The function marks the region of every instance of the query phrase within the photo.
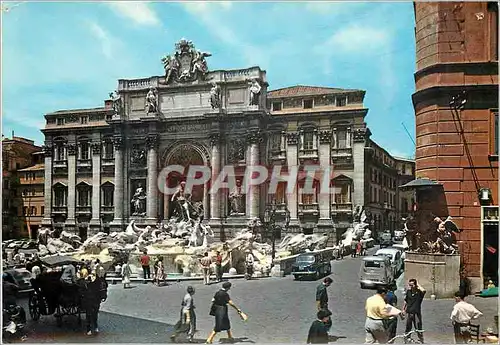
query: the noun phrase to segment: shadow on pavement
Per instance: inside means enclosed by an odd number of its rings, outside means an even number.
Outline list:
[[[329,338],[329,340],[327,341],[331,342],[335,342],[339,340],[340,339],[345,339],[348,337],[344,336],[340,336],[330,335]]]
[[[29,319],[25,331],[26,339],[13,341],[16,343],[123,343],[171,343],[169,336],[173,330],[173,325],[110,313],[104,312],[99,312],[99,334],[88,336],[86,333],[85,315],[82,315],[82,324],[78,325],[76,321],[76,317],[71,317],[63,318],[63,323],[61,327],[57,327],[55,319],[53,315],[43,316],[36,322]]]

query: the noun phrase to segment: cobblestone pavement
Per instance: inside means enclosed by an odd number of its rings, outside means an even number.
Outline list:
[[[213,326],[213,317],[208,315],[212,296],[220,288],[220,284],[204,285],[200,282],[181,282],[162,287],[157,287],[150,284],[137,284],[131,289],[124,290],[121,285],[110,285],[108,300],[102,304],[99,325],[102,333],[96,337],[83,336],[83,328],[75,328],[75,322],[69,318],[63,328],[56,328],[54,317],[47,317],[39,322],[35,328],[30,324],[31,333],[26,342],[169,342],[168,336],[179,315],[180,302],[188,285],[193,285],[196,290],[195,299],[199,333],[195,337],[198,342],[203,342]],[[250,317],[247,322],[242,322],[231,308],[230,315],[234,336],[242,342],[304,343],[310,323],[315,319],[315,289],[320,281],[295,281],[290,277],[283,278],[269,278],[247,281],[239,279],[232,281],[233,286],[229,293],[233,301]],[[358,279],[360,259],[348,257],[341,261],[334,261],[332,277],[335,283],[329,288],[330,308],[333,313],[333,326],[331,332],[336,343],[364,343],[364,300],[374,292],[360,289]],[[453,343],[453,332],[449,317],[454,304],[454,300],[425,300],[423,304],[423,326],[427,343]],[[498,314],[498,300],[493,298],[485,299],[469,297],[470,301],[485,314],[481,321],[483,330],[492,324],[494,315]],[[398,296],[401,300],[403,277],[399,277]],[[400,321],[398,327],[398,333],[404,332],[404,324]],[[216,341],[228,336],[224,333],[217,336]]]

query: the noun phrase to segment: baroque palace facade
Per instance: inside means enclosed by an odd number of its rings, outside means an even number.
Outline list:
[[[231,202],[229,189],[209,194],[210,182],[193,189],[192,201],[203,205],[204,218],[220,236],[231,236],[232,231],[246,225],[249,219],[262,217],[267,203],[276,202],[278,222],[284,221],[286,209],[291,217],[286,232],[329,233],[333,242],[351,223],[355,206],[363,206],[372,213],[372,224],[376,230],[399,229],[399,218],[411,207],[411,197],[400,192],[397,187],[414,176],[414,162],[393,157],[371,140],[364,118],[369,110],[363,107],[364,91],[333,88],[298,86],[269,91],[265,72],[258,67],[239,70],[209,71],[205,60],[210,54],[196,50],[192,43],[183,39],[178,42],[174,54],[163,58],[165,76],[118,81],[118,88],[102,108],[57,111],[45,115],[45,201],[43,225],[75,232],[85,237],[98,231],[121,231],[133,219],[139,224],[153,225],[170,218],[172,195],[160,193],[157,179],[164,167],[174,165],[204,165],[210,167],[213,176],[217,176],[226,164],[234,167],[237,180],[241,179],[247,166],[263,165],[267,166],[282,165],[282,176],[293,167],[314,164],[334,167],[331,183],[336,193],[323,195],[319,193],[319,183],[315,177],[312,194],[302,193],[307,173],[299,173],[293,194],[286,194],[286,180],[279,183],[275,194],[267,194],[269,185],[253,186],[236,206]],[[172,188],[185,178],[185,174],[170,174],[167,182]]]

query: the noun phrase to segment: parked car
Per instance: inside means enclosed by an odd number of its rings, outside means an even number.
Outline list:
[[[395,278],[393,268],[389,258],[386,256],[369,256],[363,258],[360,270],[360,287],[363,289],[371,288],[375,288],[378,286],[391,286],[395,284]]]
[[[9,275],[16,281],[19,286],[20,293],[21,292],[28,291],[32,289],[31,283],[30,280],[32,276],[30,272],[27,270],[22,268],[19,268],[15,269],[8,269],[3,272]]]
[[[401,251],[395,248],[382,248],[384,249],[379,249],[375,254],[375,256],[384,256],[390,259],[394,274],[395,277],[399,276],[399,275],[403,270],[404,261],[403,260],[401,256]]]
[[[332,251],[324,251],[316,253],[306,253],[302,254],[297,257],[295,262],[292,267],[292,271],[291,273],[294,277],[297,280],[304,277],[310,277],[316,280],[321,277],[326,276],[331,274],[331,269]]]
[[[379,235],[379,238],[380,248],[389,247],[393,245],[392,237],[391,233],[389,231],[385,231]]]

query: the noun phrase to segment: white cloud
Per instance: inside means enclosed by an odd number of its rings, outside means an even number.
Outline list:
[[[105,31],[100,25],[95,22],[91,21],[88,22],[88,23],[91,33],[99,40],[103,54],[106,58],[111,59],[113,54],[112,41],[112,39],[108,32]]]
[[[358,25],[354,25],[340,29],[333,34],[327,42],[327,45],[338,50],[348,53],[361,52],[366,53],[372,50],[388,47],[387,46],[390,42],[388,33],[384,29],[371,27],[362,27]]]
[[[366,6],[367,3],[363,2],[351,1],[306,1],[305,4],[305,9],[316,14],[323,15],[334,16],[339,15],[355,10],[359,9],[361,7]]]
[[[137,24],[141,25],[150,26],[157,26],[161,24],[161,22],[156,13],[150,6],[150,4],[146,2],[129,1],[117,1],[113,2],[108,2],[107,5],[120,15],[132,20]]]

